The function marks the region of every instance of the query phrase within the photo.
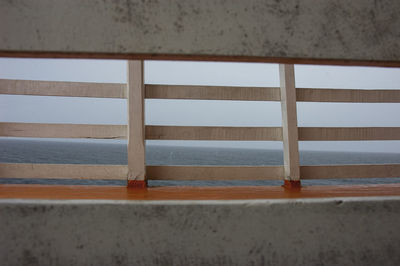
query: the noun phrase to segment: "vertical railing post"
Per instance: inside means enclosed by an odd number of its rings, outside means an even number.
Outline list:
[[[280,76],[281,105],[282,113],[282,126],[284,161],[284,186],[287,188],[300,188],[300,171],[299,160],[298,137],[297,117],[296,96],[294,69],[294,65],[288,64],[280,64],[279,68]]]
[[[145,130],[144,97],[144,62],[141,60],[131,60],[127,62],[127,91],[128,127],[127,132],[128,146],[127,150],[128,162],[128,187],[145,188],[147,185],[146,176],[145,153]]]

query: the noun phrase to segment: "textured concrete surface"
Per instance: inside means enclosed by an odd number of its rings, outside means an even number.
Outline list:
[[[191,55],[242,56],[268,58],[287,58],[390,61],[400,62],[400,0],[297,0],[289,1],[267,0],[185,0],[117,0],[113,1],[95,0],[88,1],[76,0],[9,0],[0,2],[0,52],[44,52],[79,53],[107,53],[125,55],[132,54],[161,55]]]
[[[1,265],[364,265],[400,265],[400,197],[382,198],[352,198],[287,200],[207,201],[56,201],[24,200],[0,200],[0,257]]]

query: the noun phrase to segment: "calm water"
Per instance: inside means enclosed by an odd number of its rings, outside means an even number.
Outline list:
[[[0,139],[0,163],[48,163],[81,164],[127,164],[126,144],[69,142],[38,140],[17,139]],[[274,165],[283,165],[283,160],[282,150],[267,150],[199,147],[184,147],[148,145],[146,151],[146,160],[148,165],[246,165],[251,166]],[[300,164],[305,165],[359,164],[371,164],[400,163],[400,154],[378,153],[322,152],[318,151],[303,151],[300,155]],[[77,180],[0,178],[0,183],[17,183],[68,184],[125,185],[125,181],[105,180]],[[149,185],[155,186],[163,185],[282,185],[282,181],[150,181]],[[371,179],[323,180],[304,180],[303,184],[309,185],[348,184],[400,183],[400,178],[376,178]]]

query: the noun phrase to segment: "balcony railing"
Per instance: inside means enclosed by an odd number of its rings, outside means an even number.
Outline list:
[[[400,103],[400,90],[313,89],[305,88],[295,88],[294,65],[280,65],[280,87],[248,87],[161,85],[144,84],[143,61],[128,61],[128,84],[65,82],[17,80],[0,80],[0,94],[81,97],[114,98],[128,99],[128,125],[53,124],[33,123],[0,123],[0,137],[66,138],[105,139],[128,139],[128,165],[34,164],[23,164],[0,163],[0,178],[52,178],[75,179],[118,179],[127,180],[129,186],[140,187],[146,186],[146,180],[284,180],[287,186],[298,186],[301,179],[348,178],[369,178],[400,177],[400,164],[300,166],[299,161],[298,141],[327,141],[400,140],[400,127],[297,127],[296,102],[392,103]],[[220,127],[198,126],[163,126],[145,125],[144,114],[145,99],[235,100],[246,101],[280,101],[282,109],[282,127]],[[284,148],[284,165],[280,166],[145,166],[145,140],[219,140],[242,141],[282,141]]]

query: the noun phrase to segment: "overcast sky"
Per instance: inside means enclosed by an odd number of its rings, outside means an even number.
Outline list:
[[[146,124],[161,125],[228,126],[281,126],[280,102],[212,101],[172,100],[146,100]],[[112,99],[0,95],[0,122],[70,123],[111,124],[126,124],[126,99]],[[214,85],[251,86],[279,86],[278,64],[156,61],[145,61],[145,82],[153,84]],[[121,60],[83,60],[61,59],[22,59],[0,58],[0,78],[11,79],[101,82],[126,82],[126,62]],[[382,104],[303,103],[298,103],[298,126],[385,126],[400,127],[400,103]],[[381,89],[400,89],[400,69],[394,68],[348,67],[295,65],[296,87],[323,88]],[[362,142],[300,142],[300,148],[311,150],[374,151],[383,152],[400,152],[400,141],[367,141]],[[281,142],[243,142],[181,141],[155,142],[151,143],[190,145],[242,147],[257,148],[282,148]]]

